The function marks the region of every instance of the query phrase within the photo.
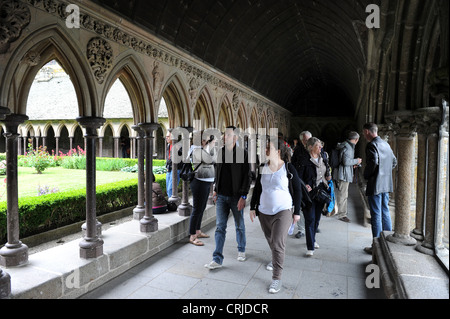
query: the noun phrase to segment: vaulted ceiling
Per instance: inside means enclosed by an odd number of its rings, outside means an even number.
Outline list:
[[[322,116],[353,116],[360,90],[360,77],[366,64],[367,29],[365,22],[368,15],[365,8],[370,4],[380,4],[380,0],[177,0],[95,0],[95,2],[112,11],[246,85],[289,110],[295,115]]]

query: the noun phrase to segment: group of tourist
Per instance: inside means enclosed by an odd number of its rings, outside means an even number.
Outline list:
[[[252,223],[257,217],[272,253],[272,261],[265,267],[272,272],[272,282],[269,288],[269,293],[278,293],[282,286],[281,280],[288,232],[292,233],[292,228],[296,225],[298,229],[297,238],[306,237],[306,256],[310,258],[319,247],[316,238],[321,217],[327,204],[320,195],[320,189],[327,191],[332,179],[335,185],[335,209],[339,220],[349,223],[347,204],[349,184],[353,182],[354,169],[362,164],[362,158],[355,158],[355,147],[361,136],[356,132],[350,132],[346,141],[337,145],[339,165],[331,170],[329,156],[323,149],[323,142],[306,130],[300,134],[298,143],[294,142],[293,150],[280,136],[268,138],[266,148],[266,162],[261,165],[255,184],[250,205],[250,218]],[[238,249],[237,261],[245,261],[246,236],[244,218],[244,209],[252,180],[252,176],[247,151],[237,144],[238,137],[235,126],[226,127],[223,137],[224,146],[218,150],[215,145],[216,141],[202,136],[201,145],[191,147],[189,155],[196,166],[195,177],[190,183],[193,199],[193,210],[190,218],[189,243],[198,246],[203,246],[202,238],[209,238],[200,229],[203,213],[206,207],[212,183],[214,185],[213,198],[216,208],[215,248],[210,262],[204,266],[211,270],[221,268],[224,260],[223,250],[226,236],[227,222],[231,210],[235,224]],[[389,145],[378,136],[378,129],[375,123],[369,123],[363,126],[363,134],[368,143],[366,147],[366,163],[363,175],[367,182],[366,192],[370,209],[373,238],[378,237],[382,231],[390,231],[392,227],[388,205],[389,193],[393,191],[392,170],[396,166],[397,161]],[[170,161],[172,153],[172,145],[169,131],[168,136],[168,170],[166,182],[167,194],[171,196],[172,177]],[[372,254],[372,247],[365,247],[365,252]]]

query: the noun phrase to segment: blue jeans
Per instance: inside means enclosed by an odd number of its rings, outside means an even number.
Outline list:
[[[303,212],[305,219],[306,241],[308,250],[314,251],[315,238],[322,214],[322,209],[323,211],[324,204],[320,204],[313,199],[310,210]]]
[[[172,171],[166,173],[166,191],[169,199],[172,195]],[[178,176],[177,185],[179,184],[180,178],[180,170],[178,170]]]
[[[370,211],[371,217],[372,233],[374,238],[378,238],[382,231],[392,231],[392,225],[390,213],[388,204],[389,202],[389,193],[381,193],[381,194],[370,196],[368,196],[368,200]]]
[[[245,252],[246,240],[244,218],[244,210],[238,211],[237,206],[240,196],[227,197],[229,196],[218,195],[216,203],[216,224],[215,239],[216,247],[213,253],[213,260],[219,264],[222,264],[224,258],[223,251],[226,235],[227,224],[230,211],[232,211],[235,223],[236,233],[236,238],[239,252]]]

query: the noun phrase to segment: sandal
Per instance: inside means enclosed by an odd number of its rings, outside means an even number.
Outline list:
[[[198,236],[197,234],[197,238],[210,238],[210,235],[204,234],[206,233],[201,232]]]
[[[195,240],[189,240],[190,243],[196,246],[204,246],[204,243],[199,240],[198,239],[198,238],[193,239]]]

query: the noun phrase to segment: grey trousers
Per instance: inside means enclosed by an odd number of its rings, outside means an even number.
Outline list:
[[[273,269],[272,280],[281,280],[282,273],[285,254],[286,240],[288,235],[288,231],[293,221],[292,212],[291,210],[285,210],[273,215],[265,215],[261,213],[259,215],[260,224],[267,241],[272,252],[272,259]]]
[[[341,181],[335,181],[335,193],[337,208],[337,217],[339,218],[346,217],[347,215],[347,202],[348,196],[349,182]]]

